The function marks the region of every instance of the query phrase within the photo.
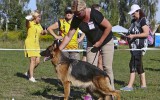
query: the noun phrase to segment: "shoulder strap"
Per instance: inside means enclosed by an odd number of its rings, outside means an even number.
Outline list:
[[[60,19],[59,21],[58,19],[58,24],[60,30],[61,24]]]
[[[141,27],[140,22],[141,24],[142,19],[148,20],[145,18],[147,17],[142,17],[139,22],[134,21],[136,22],[134,22],[137,27]]]

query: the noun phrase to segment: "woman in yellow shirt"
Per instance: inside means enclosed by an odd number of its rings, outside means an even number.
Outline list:
[[[70,25],[74,14],[73,13],[71,10],[71,7],[67,7],[65,10],[65,18],[60,19],[56,22],[50,26],[48,28],[49,33],[54,36],[56,41],[54,42],[61,40],[59,41],[63,40],[63,36],[64,38],[67,34],[70,28]],[[80,43],[83,39],[85,35],[84,32],[81,37],[78,37],[78,33],[79,29],[77,29],[76,32],[69,43],[65,48],[66,50],[70,50],[70,49],[74,50],[79,49],[79,41]],[[68,52],[69,55],[66,54],[66,56],[67,56],[72,59],[76,59],[80,60],[80,56],[79,52]],[[57,29],[58,29],[59,29],[59,33],[58,35],[53,31]]]
[[[34,69],[37,67],[40,62],[40,50],[39,39],[40,35],[43,35],[48,32],[45,30],[43,30],[42,26],[40,24],[41,16],[39,12],[37,11],[35,11],[31,13],[31,15],[26,17],[26,21],[27,33],[27,37],[25,41],[25,57],[29,57],[30,59],[30,63],[28,72],[25,73],[26,76],[28,76],[30,81],[35,82],[36,82],[35,78],[33,76]]]

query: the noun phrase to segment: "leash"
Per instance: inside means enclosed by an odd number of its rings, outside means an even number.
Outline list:
[[[99,52],[97,52],[92,63],[92,66],[94,62],[98,53]]]
[[[99,51],[100,53],[100,48],[96,48],[99,50],[97,51],[92,63],[93,64],[95,60],[98,53]],[[87,53],[91,52],[91,50],[95,48],[96,49],[95,47],[94,47],[90,49]]]

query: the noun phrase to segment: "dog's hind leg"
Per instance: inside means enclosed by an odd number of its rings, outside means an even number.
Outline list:
[[[69,99],[70,91],[70,84],[72,84],[68,81],[63,81],[65,82],[62,82],[64,89],[64,100],[68,100]]]
[[[99,91],[106,96],[105,97],[105,98],[109,96],[109,95],[113,95],[113,96],[117,97],[117,100],[120,100],[120,96],[118,91],[117,90],[113,90],[111,85],[110,82],[109,78],[102,76],[98,76],[94,78],[93,81],[93,82],[97,89]],[[104,99],[107,100],[109,99]]]

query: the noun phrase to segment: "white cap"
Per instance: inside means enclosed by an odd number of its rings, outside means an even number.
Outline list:
[[[132,15],[130,14],[132,14],[136,11],[142,8],[138,7],[140,6],[136,4],[133,4],[131,7],[131,9],[128,14]]]
[[[28,20],[32,20],[33,19],[32,15],[27,15],[25,18]]]

